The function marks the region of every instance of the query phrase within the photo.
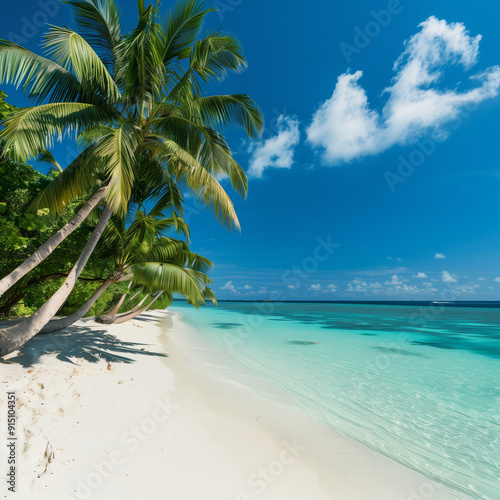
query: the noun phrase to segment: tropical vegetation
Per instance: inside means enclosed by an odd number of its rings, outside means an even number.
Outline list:
[[[247,196],[246,174],[234,159],[222,132],[230,125],[242,127],[251,138],[259,136],[264,122],[258,106],[246,95],[206,95],[207,84],[244,69],[246,62],[239,39],[216,30],[201,34],[205,18],[211,11],[199,0],[183,0],[171,8],[167,21],[161,22],[159,4],[147,6],[139,0],[137,26],[125,34],[115,0],[69,0],[65,2],[73,9],[75,28],[50,26],[44,40],[45,58],[9,41],[0,40],[0,83],[20,86],[33,104],[30,108],[6,109],[0,105],[4,125],[0,137],[2,160],[30,172],[26,162],[35,158],[52,165],[48,177],[32,171],[30,206],[23,205],[26,229],[36,235],[24,235],[18,215],[7,214],[6,221],[16,223],[22,239],[10,234],[17,251],[30,248],[25,259],[1,270],[0,291],[11,305],[36,279],[44,280],[37,268],[42,261],[45,273],[61,247],[72,246],[71,266],[48,278],[54,291],[28,318],[0,330],[0,357],[15,350],[39,332],[62,327],[88,312],[112,285],[129,287],[121,295],[140,289],[140,301],[152,293],[150,303],[171,300],[172,293],[182,293],[195,307],[214,297],[206,273],[212,264],[188,250],[188,228],[183,220],[183,192],[188,191],[229,229],[240,229],[233,204],[220,181],[224,177],[240,195]],[[82,279],[95,279],[99,286],[66,319],[49,322],[72,298]],[[58,140],[72,140],[78,156],[63,169],[50,152]],[[103,262],[108,266],[90,278],[88,269]],[[171,229],[184,234],[185,241],[164,234]],[[133,312],[120,317],[127,319],[144,308],[135,304]],[[6,201],[5,212],[11,211]]]

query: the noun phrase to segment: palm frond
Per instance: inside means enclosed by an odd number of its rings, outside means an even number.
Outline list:
[[[250,138],[258,138],[263,130],[264,124],[263,113],[253,100],[246,95],[239,94],[237,95],[223,95],[202,97],[187,103],[190,108],[190,112],[195,116],[200,116],[204,123],[215,129],[220,126],[226,127],[232,123],[244,129]]]
[[[49,167],[49,173],[57,172],[61,173],[64,171],[60,165],[56,160],[50,151],[46,150],[40,153],[36,158],[36,161],[45,165]]]
[[[150,108],[153,99],[159,96],[166,82],[166,77],[162,59],[163,47],[163,41],[158,35],[155,19],[154,9],[150,6],[142,11],[137,28],[124,40],[124,58],[126,62],[118,78],[126,84],[124,94],[127,101],[131,104],[138,104],[138,113],[141,118],[150,114],[150,109],[144,109],[145,105]]]
[[[215,295],[213,291],[208,287],[206,287],[203,291],[203,295],[205,299],[210,300],[212,301],[214,305],[217,305],[217,300]]]
[[[5,140],[5,146],[19,161],[25,161],[29,158],[34,157],[46,150],[53,149],[55,139],[60,140],[71,133],[77,134],[79,130],[95,125],[110,118],[108,109],[90,104],[80,103],[52,103],[33,107],[20,109],[11,115],[4,123],[4,128],[0,134],[0,140]]]
[[[18,88],[22,84],[24,93],[31,99],[35,99],[39,103],[49,98],[51,102],[73,102],[84,93],[81,84],[75,75],[53,61],[40,56],[12,42],[0,39],[0,83],[13,84]]]
[[[115,212],[121,213],[125,214],[131,193],[134,177],[133,169],[135,158],[135,152],[138,142],[137,132],[130,123],[125,122],[116,128],[108,127],[108,132],[100,140],[95,149],[95,155],[103,159],[105,164],[104,169],[108,178],[108,187],[107,198],[110,208]]]
[[[80,33],[96,51],[99,56],[108,69],[111,75],[115,75],[115,65],[120,57],[119,52],[121,40],[121,24],[119,12],[114,0],[66,0],[63,2],[72,6],[74,13],[74,21]]]
[[[204,19],[207,14],[215,10],[212,8],[204,10],[204,1],[194,0],[181,0],[170,10],[168,21],[164,35],[163,63],[167,66],[171,65],[175,61],[189,58],[191,53],[191,47],[201,31]]]
[[[230,229],[235,228],[240,231],[240,226],[232,201],[215,177],[208,171],[188,152],[179,146],[176,142],[164,138],[159,149],[163,149],[163,153],[167,161],[167,167],[170,174],[179,181],[183,182],[190,191],[197,197],[198,201],[206,207],[211,209],[217,220]]]
[[[88,148],[78,155],[78,157],[55,178],[37,197],[30,206],[30,210],[35,210],[41,208],[48,208],[52,214],[57,215],[72,202],[90,192],[101,185],[98,172],[102,168],[98,158],[93,155],[93,148]]]
[[[200,304],[205,304],[205,300],[203,295],[203,291],[206,287],[206,276],[199,272],[189,269],[182,268],[173,264],[153,262],[148,262],[134,265],[132,270],[134,274],[134,282],[146,285],[149,290],[165,290],[171,293],[178,293],[184,296],[198,308]]]
[[[224,79],[229,71],[240,72],[244,70],[247,66],[246,60],[241,43],[239,39],[230,35],[217,32],[218,33],[210,33],[205,39],[197,41],[194,45],[191,56],[190,66],[206,83],[212,78],[220,81]]]
[[[48,55],[61,66],[68,70],[72,70],[83,84],[88,88],[92,88],[107,100],[112,101],[117,101],[120,97],[120,92],[113,78],[110,74],[105,64],[87,41],[79,34],[67,28],[57,27],[53,26],[45,37],[45,47]]]

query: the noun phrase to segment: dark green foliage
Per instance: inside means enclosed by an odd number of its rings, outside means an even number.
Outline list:
[[[29,165],[18,163],[10,159],[5,159],[1,167],[0,182],[0,276],[5,276],[19,265],[53,234],[74,217],[81,205],[80,201],[74,202],[58,217],[52,218],[46,209],[32,213],[27,210],[34,198],[54,179],[52,175],[44,176]],[[33,312],[45,302],[58,288],[78,257],[96,222],[95,217],[90,217],[59,246],[43,264],[32,271],[0,298],[0,315],[24,316]],[[101,283],[100,279],[108,270],[111,265],[94,255],[90,260],[80,281],[76,285],[74,292],[61,312],[65,313],[81,305],[81,299],[90,296]],[[112,288],[103,295],[99,303],[105,303],[113,298]],[[89,279],[98,281],[85,281]]]

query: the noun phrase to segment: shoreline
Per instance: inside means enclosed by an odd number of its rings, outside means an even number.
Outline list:
[[[277,392],[268,381],[233,364],[222,352],[218,353],[176,313],[155,311],[146,313],[123,325],[101,325],[85,319],[63,333],[38,336],[23,349],[23,356],[11,355],[0,367],[3,373],[0,405],[4,407],[6,390],[16,390],[18,403],[18,489],[23,498],[54,499],[103,498],[174,498],[178,500],[292,500],[337,498],[341,500],[372,499],[466,499],[470,497],[435,482],[341,435],[313,417],[286,407],[286,394]],[[255,386],[265,398],[248,389]],[[5,429],[3,411],[0,424]]]

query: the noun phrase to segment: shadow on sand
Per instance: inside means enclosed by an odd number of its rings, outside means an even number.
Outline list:
[[[133,359],[126,355],[138,355],[168,357],[163,353],[151,352],[146,350],[147,344],[132,342],[124,342],[108,332],[97,327],[83,326],[73,326],[56,333],[37,335],[21,348],[22,355],[4,361],[0,359],[0,363],[18,363],[25,367],[31,367],[38,362],[42,355],[55,353],[58,360],[75,364],[80,358],[90,362],[97,362],[102,359],[109,362],[128,363],[134,363]],[[144,317],[134,319],[134,321],[146,321],[150,319]]]

